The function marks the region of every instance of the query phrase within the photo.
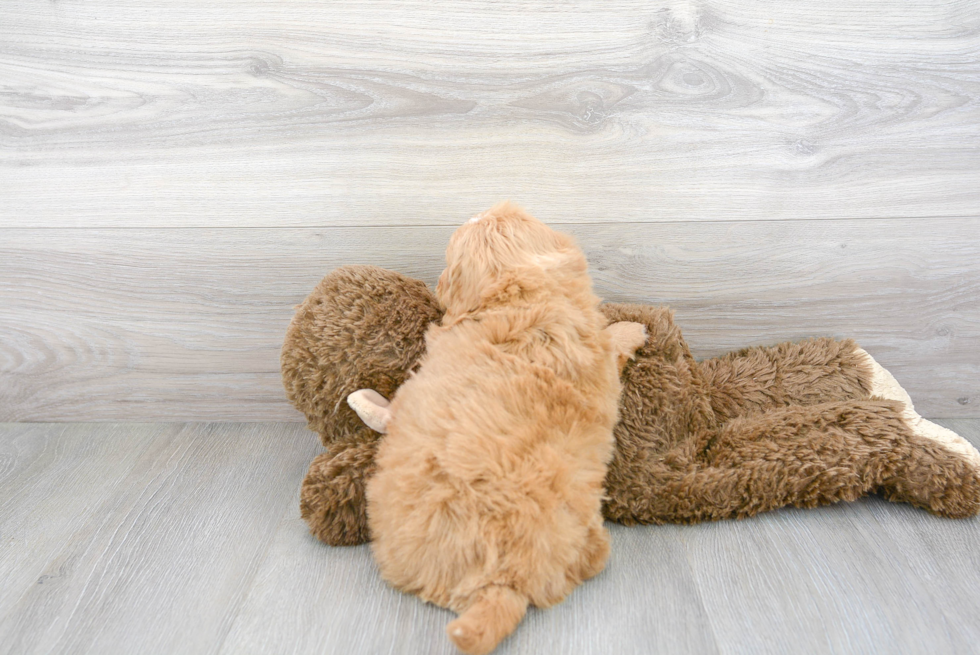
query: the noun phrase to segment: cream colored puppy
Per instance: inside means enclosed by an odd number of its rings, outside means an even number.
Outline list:
[[[609,553],[609,539],[600,514],[604,478],[613,447],[612,429],[617,419],[620,367],[646,339],[645,328],[632,322],[607,326],[592,290],[585,258],[570,237],[556,232],[512,205],[502,204],[461,226],[452,236],[436,293],[446,312],[441,325],[430,328],[420,369],[397,392],[390,406],[376,393],[363,389],[348,400],[373,428],[388,432],[377,455],[377,471],[366,487],[373,551],[383,577],[397,588],[461,614],[446,628],[451,639],[466,653],[488,653],[519,624],[529,603],[543,608],[559,602],[579,584],[603,569]]]

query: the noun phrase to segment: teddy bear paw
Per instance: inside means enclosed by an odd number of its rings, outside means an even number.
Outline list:
[[[872,356],[861,348],[857,351],[864,356],[872,369],[871,396],[902,402],[905,406],[903,418],[917,436],[936,442],[948,450],[963,456],[980,472],[980,452],[968,441],[951,430],[938,425],[920,416],[915,410],[910,397],[897,381],[892,374],[877,363]]]

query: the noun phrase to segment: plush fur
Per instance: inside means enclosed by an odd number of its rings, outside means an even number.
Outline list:
[[[601,503],[606,467],[612,452],[620,386],[617,359],[644,342],[643,328],[633,323],[633,348],[619,350],[590,286],[585,257],[569,237],[555,232],[515,207],[504,204],[457,229],[447,249],[447,267],[437,286],[437,296],[446,310],[441,325],[429,327],[420,369],[398,389],[391,403],[387,434],[377,452],[377,470],[367,483],[368,516],[374,554],[383,577],[395,587],[462,614],[446,628],[451,639],[466,653],[488,653],[516,627],[529,603],[545,608],[560,601],[578,584],[602,570],[609,552],[609,537],[602,524]]]
[[[621,419],[616,428],[617,449],[606,480],[606,518],[623,523],[687,523],[726,518],[740,518],[787,505],[811,507],[879,492],[890,500],[909,502],[945,517],[968,517],[980,511],[980,457],[971,459],[912,429],[903,414],[905,404],[872,395],[872,359],[851,340],[816,339],[768,348],[752,348],[700,363],[694,361],[668,309],[610,304],[604,308],[610,320],[634,320],[646,324],[651,338],[624,371]]]
[[[425,351],[424,335],[430,324],[441,319],[443,311],[426,284],[373,266],[349,266],[327,275],[298,309],[287,333],[280,358],[286,395],[306,414],[309,428],[320,435],[327,452],[315,458],[301,493],[301,512],[318,538],[331,545],[355,545],[369,540],[364,484],[372,472],[379,434],[368,428],[346,403],[347,396],[360,388],[371,388],[390,398],[406,379]]]
[[[851,340],[818,339],[766,348],[752,348],[696,363],[668,309],[637,305],[605,305],[601,308],[610,321],[633,321],[645,324],[650,338],[623,371],[616,445],[606,478],[605,516],[626,524],[700,521],[748,516],[784,505],[812,506],[878,492],[891,501],[909,502],[943,517],[974,516],[980,508],[980,455],[966,440],[919,417],[901,386]],[[283,348],[283,376],[289,398],[305,415],[328,449],[314,460],[301,491],[302,513],[315,535],[333,546],[362,543],[370,538],[365,515],[364,482],[371,474],[374,448],[381,435],[366,428],[343,399],[356,388],[375,388],[389,398],[423,353],[425,325],[442,317],[437,299],[419,282],[376,267],[348,267],[332,272],[299,308]],[[365,313],[394,320],[364,320]]]

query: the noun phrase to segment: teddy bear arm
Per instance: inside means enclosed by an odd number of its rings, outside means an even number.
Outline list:
[[[327,452],[320,454],[314,459],[302,484],[300,496],[301,515],[308,525],[312,534],[329,545],[338,546],[358,545],[370,540],[367,516],[366,483],[375,470],[375,457],[378,441],[367,441],[332,443]]]
[[[787,342],[770,347],[750,347],[720,357],[701,361],[699,365],[714,412],[722,420],[779,407],[816,404],[834,401],[866,399],[870,396],[872,372],[862,351],[854,341],[817,338],[794,343]]]

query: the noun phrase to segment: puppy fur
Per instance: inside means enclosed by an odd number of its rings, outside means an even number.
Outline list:
[[[372,549],[383,577],[397,588],[461,614],[446,630],[459,649],[472,654],[489,653],[522,619],[529,603],[543,608],[559,602],[579,584],[602,570],[609,554],[609,537],[602,523],[603,482],[612,452],[620,389],[619,367],[646,338],[643,326],[628,323],[609,330],[591,286],[585,257],[570,237],[555,232],[516,207],[505,203],[464,224],[452,236],[447,251],[447,265],[435,292],[446,312],[441,324],[429,327],[422,367],[399,388],[392,401],[388,433],[377,451],[377,472],[366,485]]]

